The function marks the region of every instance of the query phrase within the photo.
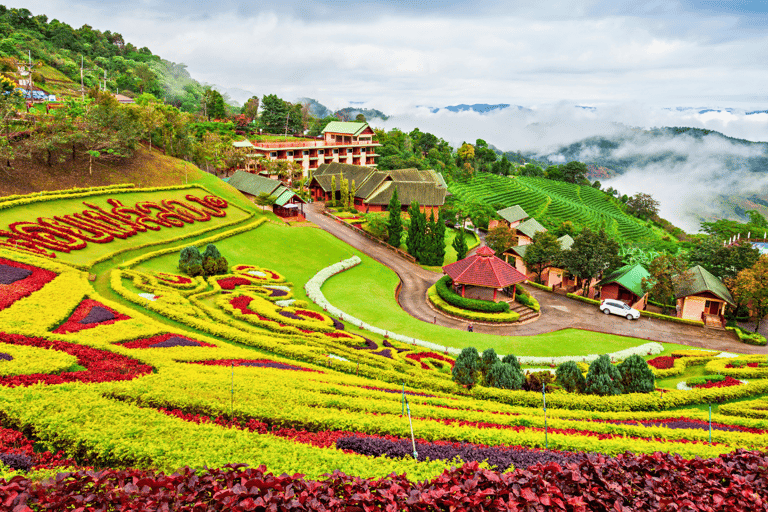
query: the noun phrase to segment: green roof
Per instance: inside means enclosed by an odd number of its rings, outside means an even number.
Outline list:
[[[520,245],[511,247],[510,249],[522,258],[525,254],[527,250],[527,247],[531,244],[526,244],[524,245]]]
[[[285,186],[282,182],[262,176],[244,171],[237,171],[229,180],[229,184],[241,192],[254,196],[264,193],[274,196],[276,200],[275,204],[279,206],[283,206],[295,197],[302,202],[291,189]]]
[[[538,222],[532,218],[515,227],[517,230],[532,239],[535,233],[541,231],[545,232],[548,230]]]
[[[245,139],[246,140],[232,142],[232,146],[239,148],[255,148],[255,147],[249,140]]]
[[[322,130],[323,135],[327,132],[345,134],[355,136],[359,136],[369,125],[365,122],[350,122],[332,121]]]
[[[622,267],[603,278],[597,285],[602,286],[613,283],[617,283],[637,296],[641,297],[645,295],[642,285],[642,279],[651,277],[650,273],[640,264],[628,265]]]
[[[382,185],[375,190],[369,197],[365,198],[365,203],[373,205],[387,205],[390,201],[395,188],[397,188],[399,201],[403,205],[408,205],[412,202],[417,201],[419,205],[440,206],[444,204],[446,189],[438,187],[433,183],[423,182],[405,182],[385,181]]]
[[[519,205],[515,205],[510,207],[505,208],[496,212],[498,215],[511,224],[512,223],[528,218],[530,216]]]
[[[686,277],[681,284],[676,287],[675,293],[675,297],[679,298],[706,292],[711,293],[720,298],[729,304],[735,306],[733,298],[725,285],[715,276],[702,267],[697,265],[688,270],[684,274]]]
[[[574,239],[569,235],[567,234],[557,239],[560,243],[560,246],[562,250],[570,249],[574,242]]]

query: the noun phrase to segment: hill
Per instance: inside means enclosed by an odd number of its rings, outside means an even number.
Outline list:
[[[518,204],[532,217],[549,229],[558,227],[562,222],[571,221],[578,229],[587,227],[593,230],[603,229],[620,241],[644,242],[657,241],[664,236],[663,232],[654,229],[644,222],[623,212],[611,196],[595,188],[540,178],[524,177],[504,177],[486,173],[479,173],[466,183],[454,182],[449,185],[449,191],[463,201],[485,203],[497,210]]]

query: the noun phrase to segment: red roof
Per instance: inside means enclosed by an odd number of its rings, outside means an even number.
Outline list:
[[[443,267],[443,271],[450,276],[454,283],[484,287],[501,288],[525,281],[527,277],[518,271],[514,267],[495,256],[494,252],[485,245],[477,250],[475,254],[464,259]]]

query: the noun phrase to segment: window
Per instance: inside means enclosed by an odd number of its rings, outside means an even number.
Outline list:
[[[318,150],[318,154],[321,155],[325,154],[324,153],[324,150],[320,149],[322,150]]]
[[[353,152],[352,148],[348,148],[347,151],[348,154],[351,154]]]
[[[277,152],[271,152],[270,155],[270,157],[276,158],[277,156]]]
[[[294,154],[294,152],[292,151],[288,151],[287,154],[287,156],[293,156]]]
[[[339,150],[338,149],[334,149],[333,152],[334,154],[338,154],[339,152]]]
[[[308,150],[304,150],[303,153],[304,156],[308,156],[309,155],[309,151]]]

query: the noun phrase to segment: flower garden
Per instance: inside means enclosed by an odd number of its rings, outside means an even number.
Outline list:
[[[305,280],[286,255],[266,255],[270,226],[245,206],[195,186],[166,190],[108,189],[16,198],[18,210],[46,230],[10,231],[0,251],[0,491],[8,510],[378,510],[665,510],[675,505],[681,510],[767,510],[768,364],[765,357],[682,350],[640,340],[611,354],[615,362],[636,353],[648,359],[658,381],[656,392],[614,396],[586,396],[557,391],[547,393],[544,411],[541,393],[477,386],[467,390],[450,379],[457,349],[360,319],[355,308],[337,306],[323,294],[324,284],[373,261],[357,257],[319,263]],[[133,247],[84,241],[86,228],[51,224],[37,217],[69,210],[82,193],[93,206],[105,205],[118,190],[136,195],[135,207],[99,206],[102,233],[134,228]],[[169,262],[187,245],[203,246],[216,241],[230,262],[229,273],[206,278],[185,276]],[[554,357],[520,352],[520,362],[528,368],[571,360],[583,365],[598,355],[564,353]],[[287,252],[291,236],[309,238],[316,229],[291,227],[278,232]],[[185,222],[181,204],[182,200],[211,218]],[[87,246],[69,252],[56,250],[65,233]],[[15,208],[0,201],[1,220],[12,224]],[[163,227],[146,219],[152,217],[172,224]],[[94,223],[88,237],[100,237]],[[140,194],[152,196],[152,206]]]

